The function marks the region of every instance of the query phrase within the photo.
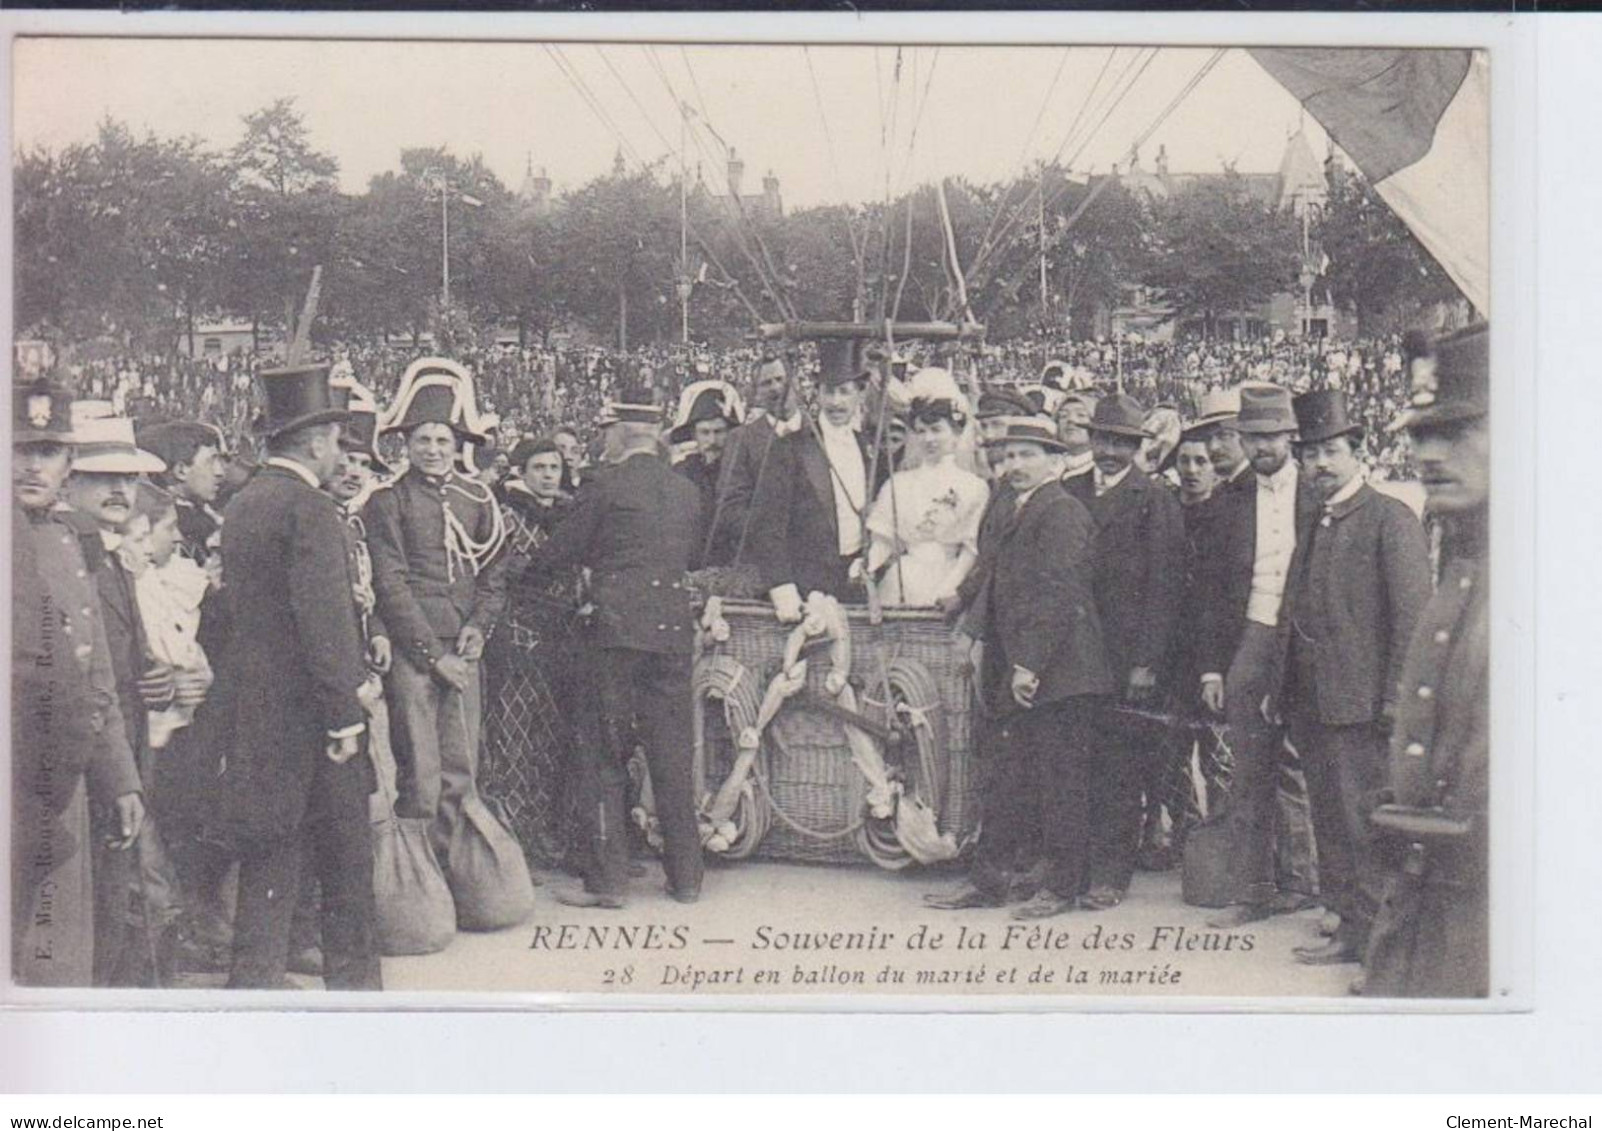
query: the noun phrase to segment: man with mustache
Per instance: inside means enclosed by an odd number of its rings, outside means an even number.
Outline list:
[[[1137,457],[1147,436],[1142,405],[1129,395],[1114,394],[1099,401],[1089,426],[1095,469],[1090,514],[1095,523],[1093,583],[1107,657],[1117,685],[1117,704],[1152,709],[1158,704],[1159,682],[1178,622],[1184,577],[1184,524],[1177,499],[1138,464]],[[1082,902],[1093,909],[1107,910],[1121,902],[1131,880],[1142,833],[1143,807],[1156,812],[1166,791],[1162,759],[1117,713],[1108,714],[1091,750],[1092,853],[1090,887]]]
[[[1279,890],[1274,858],[1283,737],[1274,702],[1282,682],[1287,633],[1281,610],[1299,530],[1318,505],[1290,455],[1297,426],[1289,392],[1281,387],[1248,385],[1239,389],[1240,409],[1235,424],[1252,471],[1237,484],[1215,490],[1198,583],[1202,614],[1196,633],[1202,703],[1228,721],[1235,763],[1228,814],[1231,880],[1235,905],[1211,922],[1222,930],[1301,908],[1307,901],[1297,892]]]
[[[95,947],[92,837],[98,834],[111,849],[125,852],[137,839],[145,817],[140,777],[122,720],[99,599],[76,535],[57,505],[73,459],[70,396],[64,389],[41,382],[14,387],[12,569],[13,584],[11,889],[12,972],[22,985],[89,986],[93,980]],[[90,799],[105,811],[100,829],[91,827]]]
[[[1443,524],[1439,582],[1418,620],[1402,666],[1387,777],[1389,803],[1370,813],[1370,823],[1380,838],[1385,878],[1365,960],[1366,995],[1407,997],[1482,997],[1488,995],[1489,635],[1488,525],[1490,495],[1488,326],[1481,324],[1436,341],[1430,365],[1412,367],[1412,409],[1404,418],[1430,510]]]
[[[132,514],[139,476],[162,473],[166,465],[158,458],[135,447],[133,424],[125,418],[89,416],[88,401],[74,405],[76,448],[65,497],[74,511],[68,518],[79,534],[82,553],[99,595],[122,719],[147,797],[154,797],[154,768],[147,727],[147,710],[158,710],[175,702],[198,707],[211,680],[204,673],[178,672],[153,658],[135,594],[135,580],[122,547],[125,527]],[[147,820],[135,852],[129,854],[97,846],[95,861],[96,899],[96,984],[155,985],[160,971],[151,970],[128,914],[130,892],[136,890],[134,869],[151,864],[167,872],[164,854],[155,844],[154,822]]]
[[[1011,913],[1015,919],[1043,919],[1073,910],[1089,877],[1090,821],[1089,740],[1099,700],[1114,690],[1092,587],[1093,519],[1058,483],[1055,458],[1062,446],[1050,418],[1011,418],[991,444],[1000,448],[995,467],[1010,490],[990,539],[981,539],[981,558],[955,597],[941,604],[949,619],[966,609],[983,622],[973,627],[985,642],[981,689],[988,717],[986,745],[992,771],[982,801],[984,830],[966,889],[925,897],[929,906],[942,909],[997,907],[1006,903],[1020,853],[1040,851],[1046,862],[1039,889]]]
[[[1364,431],[1348,417],[1345,395],[1337,390],[1305,393],[1294,401],[1303,472],[1323,502],[1316,521],[1300,531],[1285,601],[1290,638],[1285,705],[1292,741],[1305,767],[1318,855],[1320,887],[1326,909],[1341,916],[1336,934],[1322,945],[1297,948],[1296,959],[1311,966],[1360,960],[1379,899],[1380,874],[1365,809],[1383,781],[1385,750],[1396,712],[1396,694],[1407,644],[1430,590],[1428,550],[1423,528],[1407,505],[1367,485],[1359,458]]]

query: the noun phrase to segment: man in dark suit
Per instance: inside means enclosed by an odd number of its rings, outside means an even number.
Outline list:
[[[1003,905],[1021,846],[1042,845],[1047,865],[1039,891],[1012,912],[1017,919],[1045,918],[1073,909],[1086,881],[1089,863],[1088,740],[1101,700],[1115,688],[1106,660],[1091,580],[1094,525],[1084,507],[1067,495],[1056,479],[1055,455],[1061,448],[1050,419],[1011,421],[998,441],[1003,453],[997,465],[1012,490],[1012,514],[1005,516],[975,570],[984,594],[982,693],[994,725],[989,745],[994,761],[982,801],[984,831],[966,890],[927,898],[928,905],[946,910]],[[961,612],[965,600],[961,594],[943,606],[949,618]]]
[[[556,896],[569,905],[615,909],[624,907],[628,873],[626,812],[627,770],[636,720],[643,740],[663,841],[668,895],[683,903],[699,898],[703,868],[693,789],[690,663],[694,630],[693,597],[682,578],[699,550],[694,537],[700,526],[700,498],[693,485],[668,471],[656,449],[661,410],[649,404],[615,403],[602,415],[609,467],[593,481],[549,539],[533,551],[528,569],[546,577],[579,565],[592,571],[597,676],[604,738],[600,749],[585,748],[581,763],[581,810],[590,841],[584,891]]]
[[[1405,419],[1430,511],[1443,521],[1440,581],[1420,616],[1403,662],[1386,784],[1388,805],[1371,814],[1370,824],[1381,841],[1382,895],[1365,958],[1366,994],[1383,997],[1484,997],[1490,992],[1488,899],[1490,792],[1489,454],[1489,330],[1481,323],[1434,343],[1433,369],[1412,365],[1412,409]]]
[[[801,619],[803,598],[817,590],[847,601],[853,582],[853,566],[864,550],[862,515],[876,484],[869,482],[887,470],[876,462],[858,427],[869,374],[854,340],[820,342],[820,417],[813,424],[774,442],[768,468],[753,497],[747,547],[780,620],[790,624]]]
[[[775,356],[762,360],[753,379],[749,401],[750,411],[746,421],[730,430],[719,465],[715,519],[708,515],[704,521],[715,522],[714,544],[723,548],[729,562],[747,561],[751,502],[759,484],[768,474],[769,452],[777,437],[794,430],[800,423],[793,412],[791,382],[784,360]]]
[[[154,796],[154,774],[146,711],[168,706],[178,694],[182,703],[198,707],[208,682],[194,673],[175,674],[172,669],[152,659],[135,594],[134,579],[121,555],[124,527],[132,515],[138,476],[162,472],[162,460],[135,447],[133,423],[125,418],[80,419],[75,428],[77,444],[66,496],[74,511],[67,518],[78,531],[83,556],[98,593],[123,726],[133,752],[146,799]],[[102,985],[156,985],[160,971],[150,968],[148,950],[134,930],[129,911],[130,893],[136,890],[136,868],[165,868],[164,855],[155,843],[155,822],[148,816],[132,853],[95,846],[96,935],[95,982]],[[170,903],[159,909],[143,905],[139,917],[151,916],[144,930],[160,931],[177,911]],[[171,886],[161,883],[160,892],[171,894]]]
[[[345,412],[332,408],[325,365],[259,372],[267,404],[263,427],[271,453],[256,476],[230,502],[222,534],[233,630],[213,690],[216,722],[226,744],[216,833],[233,845],[241,866],[230,988],[282,988],[292,919],[303,867],[315,872],[321,888],[325,984],[331,989],[380,989],[367,800],[374,784],[370,762],[359,754],[366,726],[361,694],[377,694],[370,685],[348,567],[343,519],[334,501],[320,489],[337,471],[341,456],[338,435]]]
[[[1347,416],[1344,395],[1337,390],[1306,393],[1294,401],[1303,471],[1323,501],[1319,518],[1300,533],[1284,607],[1291,629],[1285,713],[1307,776],[1324,906],[1341,917],[1337,933],[1323,945],[1296,949],[1299,962],[1317,964],[1360,961],[1379,899],[1380,875],[1366,811],[1383,782],[1385,750],[1396,708],[1395,698],[1407,644],[1430,591],[1428,548],[1423,528],[1406,504],[1377,492],[1363,480],[1359,456],[1363,430]]]
[[[1099,401],[1089,427],[1095,456],[1095,497],[1088,506],[1096,528],[1093,555],[1093,584],[1107,655],[1122,703],[1140,708],[1156,704],[1159,678],[1170,649],[1178,619],[1184,576],[1184,528],[1178,500],[1133,462],[1146,435],[1141,404],[1125,394],[1115,394]],[[1107,716],[1091,751],[1092,869],[1086,905],[1102,911],[1121,903],[1132,876],[1141,833],[1142,791],[1149,806],[1161,805],[1164,780],[1158,750],[1114,713]]]
[[[1289,392],[1276,386],[1242,386],[1237,426],[1252,472],[1215,490],[1198,588],[1202,608],[1197,641],[1203,703],[1228,721],[1234,765],[1229,807],[1231,883],[1236,905],[1212,921],[1223,929],[1304,907],[1305,894],[1280,890],[1273,857],[1279,822],[1277,812],[1284,734],[1276,715],[1288,636],[1281,610],[1298,533],[1318,505],[1290,453],[1297,425]]]

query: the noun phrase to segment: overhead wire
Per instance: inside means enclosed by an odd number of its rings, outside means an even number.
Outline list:
[[[860,263],[863,250],[858,234],[853,212],[847,198],[838,160],[836,147],[824,106],[820,86],[807,44],[801,44],[803,55],[807,66],[813,95],[823,129],[836,191],[840,199],[848,235],[852,246],[854,260]]]

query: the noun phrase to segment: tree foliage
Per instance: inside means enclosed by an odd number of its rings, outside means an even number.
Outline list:
[[[1221,178],[1192,182],[1156,206],[1155,254],[1143,281],[1160,291],[1176,319],[1199,319],[1209,334],[1215,319],[1232,312],[1250,309],[1278,292],[1295,289],[1302,264],[1300,229],[1294,216],[1250,195],[1243,178],[1231,171]]]
[[[1178,318],[1210,320],[1296,286],[1301,240],[1295,219],[1254,198],[1235,175],[1199,181],[1155,203],[1120,180],[1079,183],[1053,164],[1006,183],[982,185],[951,177],[943,186],[957,263],[948,248],[935,187],[918,187],[890,201],[778,211],[762,196],[730,200],[698,185],[685,191],[682,254],[680,187],[656,169],[632,171],[622,164],[553,200],[525,200],[502,183],[479,157],[426,147],[406,149],[358,195],[339,191],[335,158],[319,150],[292,100],[282,98],[244,117],[241,141],[226,153],[212,152],[193,139],[164,139],[106,120],[91,143],[20,153],[15,161],[16,317],[19,332],[81,343],[101,337],[144,349],[173,350],[199,319],[226,314],[253,320],[270,336],[288,334],[316,265],[325,278],[313,340],[369,340],[434,331],[442,346],[513,327],[522,342],[576,326],[616,345],[678,340],[680,288],[688,281],[690,319],[697,340],[728,344],[748,336],[754,320],[959,317],[964,283],[968,307],[996,339],[1046,328],[1090,334],[1098,312],[1118,305],[1133,285],[1157,287]],[[1330,292],[1368,318],[1452,295],[1447,278],[1360,178],[1338,172],[1316,233],[1330,257]],[[449,218],[450,306],[442,304],[442,228]]]

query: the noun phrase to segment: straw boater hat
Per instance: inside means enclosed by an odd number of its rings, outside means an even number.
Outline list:
[[[468,371],[456,362],[433,356],[413,362],[403,375],[393,403],[377,422],[378,435],[396,432],[408,433],[423,424],[440,423],[450,427],[459,440],[480,445],[486,443],[490,426],[477,410],[472,378]]]
[[[1210,390],[1202,395],[1198,404],[1196,418],[1185,425],[1181,440],[1195,439],[1205,432],[1217,426],[1234,426],[1240,407],[1240,390],[1236,388]]]
[[[344,409],[335,406],[329,380],[329,367],[324,364],[308,364],[259,371],[256,376],[265,400],[265,408],[257,423],[257,430],[269,438],[314,425],[343,422],[347,415]]]
[[[127,475],[134,476],[164,472],[167,466],[161,458],[136,446],[133,422],[129,418],[106,415],[77,420],[74,425],[75,450],[72,466],[73,472]]]
[[[14,385],[13,444],[46,443],[70,444],[74,440],[71,413],[72,396],[65,387],[41,379],[36,382]]]
[[[649,424],[660,425],[663,417],[663,409],[651,401],[649,389],[641,387],[626,387],[619,390],[618,396],[605,403],[595,422],[597,427],[604,428],[616,424]]]
[[[703,421],[722,419],[732,428],[740,424],[744,416],[742,403],[738,393],[729,382],[718,380],[708,380],[691,383],[681,392],[674,426],[669,435],[669,441],[677,445],[694,439],[694,426]]]

